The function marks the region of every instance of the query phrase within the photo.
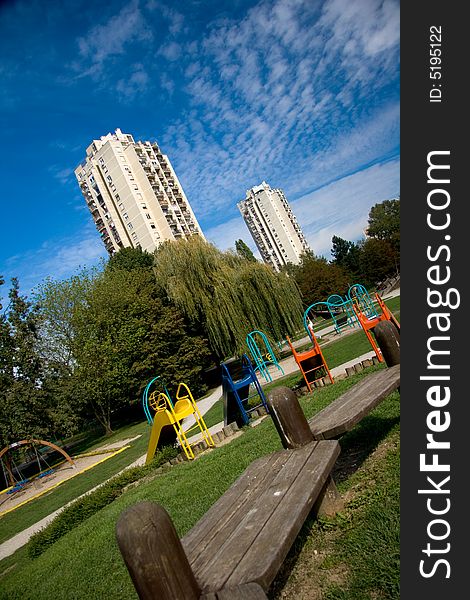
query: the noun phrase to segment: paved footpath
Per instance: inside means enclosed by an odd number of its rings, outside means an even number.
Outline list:
[[[30,537],[36,532],[43,528],[48,524],[65,508],[75,500],[72,501],[26,529],[0,545],[0,561],[13,553],[28,542]],[[290,356],[279,363],[283,367],[284,374],[274,366],[270,367],[270,373],[273,380],[277,379],[298,370],[294,357]],[[212,391],[208,396],[198,402],[199,409],[203,415],[222,397],[222,389],[220,385]],[[345,369],[354,365],[361,361],[375,356],[375,352],[371,351],[350,361],[332,369],[331,373],[333,377],[337,377],[345,372]],[[318,338],[324,337],[332,332],[334,326],[330,326],[316,334]],[[128,468],[141,465],[145,463],[145,454],[127,467]],[[212,426],[209,430],[211,434],[221,430],[225,424],[223,422]],[[190,427],[195,423],[189,418],[184,422],[186,431]],[[358,328],[352,328],[340,334],[343,336],[359,330]],[[394,291],[385,298],[389,298],[400,294],[400,289]],[[305,338],[299,341],[294,345],[300,345],[309,339]],[[98,485],[81,496],[80,497],[90,493],[99,487]],[[334,336],[332,341],[340,337]],[[192,439],[198,439],[195,435]]]

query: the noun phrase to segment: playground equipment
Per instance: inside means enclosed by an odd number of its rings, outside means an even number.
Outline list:
[[[42,440],[30,438],[9,444],[0,451],[0,461],[2,465],[3,474],[7,485],[11,486],[9,493],[21,490],[31,479],[44,477],[52,473],[53,470],[47,462],[44,456],[41,456],[37,449],[37,445],[47,446],[63,455],[66,460],[75,468],[75,464],[71,457],[61,448],[54,443]],[[17,466],[12,455],[6,455],[11,451],[23,446],[29,446],[34,449],[35,456],[38,466],[39,472],[30,478],[24,477],[21,472],[20,467]],[[41,461],[45,464],[46,469],[41,468]],[[16,478],[14,472],[14,471],[16,471]]]
[[[363,286],[357,285],[349,289],[354,289],[351,295],[353,302],[353,307],[358,321],[362,327],[380,363],[384,361],[382,353],[374,337],[371,333],[379,322],[384,321],[391,321],[400,333],[400,325],[383,300],[377,293],[375,294],[376,300],[381,310],[381,314],[378,313],[371,298]]]
[[[170,399],[170,395],[166,386],[160,376],[157,376],[152,379],[148,383],[144,390],[142,402],[145,415],[149,424],[152,425],[153,419],[149,405],[149,396],[151,395],[150,391],[152,386],[156,387],[156,381],[161,380],[157,383],[161,384],[160,391],[164,393]]]
[[[272,382],[272,377],[269,371],[269,365],[273,365],[284,374],[284,370],[279,364],[266,335],[262,331],[254,330],[247,335],[246,340],[247,345],[253,360],[256,365],[255,370],[258,370],[260,374],[262,374],[267,382]],[[264,346],[264,354],[261,350],[257,342],[257,338],[261,338],[261,341]]]
[[[321,302],[316,302],[309,306],[305,312],[310,316],[310,311],[314,317],[320,317],[326,320],[332,319],[331,311],[328,303],[320,301]]]
[[[302,374],[307,385],[308,390],[312,393],[312,384],[326,376],[329,378],[332,384],[334,381],[317,340],[313,331],[313,328],[309,323],[306,328],[313,345],[312,349],[300,353],[296,351],[289,337],[287,339],[290,348],[297,364]],[[308,308],[304,315],[304,320],[307,320]]]
[[[378,316],[378,314],[375,305],[366,288],[361,284],[353,284],[348,290],[347,294],[347,298],[351,301],[352,305],[362,312],[368,318],[373,318]]]
[[[180,383],[177,389],[176,396],[176,403],[173,405],[172,401],[167,393],[156,390],[149,395],[147,399],[149,408],[151,408],[155,411],[146,458],[147,465],[152,459],[165,428],[169,428],[173,430],[187,458],[190,460],[194,459],[194,453],[186,434],[198,427],[203,437],[209,447],[213,447],[215,444],[193,397],[188,387],[185,383]],[[183,431],[182,423],[183,419],[193,414],[197,424],[191,429],[187,431]]]
[[[224,424],[227,425],[234,421],[240,426],[248,424],[250,418],[249,414],[262,406],[268,411],[267,401],[252,364],[248,356],[244,353],[241,358],[234,358],[222,363],[222,382],[224,405]],[[250,400],[258,395],[259,400],[257,404],[251,405]],[[254,392],[250,394],[250,386],[254,387]]]
[[[334,294],[329,296],[326,302],[329,311],[334,323],[335,332],[339,333],[348,327],[354,327],[357,322],[357,318],[353,308],[353,301],[349,298],[344,298],[337,294]]]

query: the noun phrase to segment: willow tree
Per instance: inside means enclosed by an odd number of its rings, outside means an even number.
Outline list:
[[[246,351],[246,335],[253,330],[260,330],[276,339],[282,339],[287,333],[292,333],[301,327],[303,310],[300,294],[294,279],[284,274],[276,274],[265,264],[249,262],[231,252],[223,252],[199,237],[194,236],[188,239],[165,243],[155,253],[155,272],[158,285],[164,289],[168,297],[185,315],[193,325],[203,330],[215,355],[222,359]]]

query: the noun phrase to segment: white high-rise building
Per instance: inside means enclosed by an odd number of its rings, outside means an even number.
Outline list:
[[[120,129],[93,141],[86,151],[86,160],[75,169],[75,175],[106,249],[110,255],[125,247],[141,248],[151,253],[162,241],[188,237],[195,234],[204,237],[200,227],[168,158],[155,142],[134,141],[132,135],[122,133]]]
[[[271,265],[278,272],[283,265],[289,263],[298,264],[302,254],[309,250],[309,246],[282,190],[278,189],[272,189],[264,180],[261,185],[252,188],[246,192],[246,198],[238,203],[237,205],[259,251],[264,262]]]

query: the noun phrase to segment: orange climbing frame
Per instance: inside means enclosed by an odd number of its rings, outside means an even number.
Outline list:
[[[308,390],[312,393],[312,384],[327,375],[332,383],[334,383],[334,381],[323,355],[319,344],[313,332],[313,328],[309,325],[309,335],[313,345],[312,349],[300,353],[296,351],[288,336],[286,338],[293,355],[307,385]]]
[[[381,310],[381,315],[376,314],[375,316],[368,317],[361,311],[356,303],[353,303],[353,307],[356,315],[380,363],[384,361],[382,353],[370,331],[372,329],[380,322],[387,320],[392,322],[400,332],[400,324],[386,305],[377,292],[375,296]]]

